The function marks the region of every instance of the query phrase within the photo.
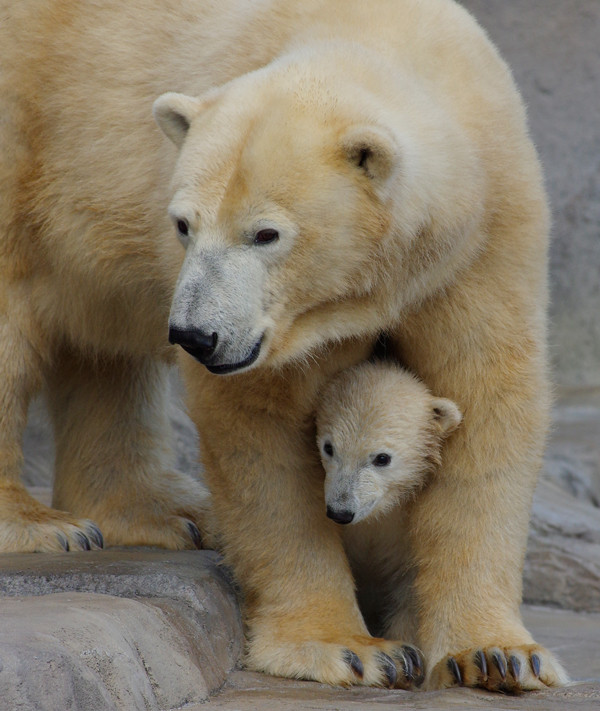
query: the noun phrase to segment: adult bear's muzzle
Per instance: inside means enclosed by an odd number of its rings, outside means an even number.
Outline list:
[[[262,341],[262,336],[254,345],[247,357],[234,363],[219,363],[219,355],[217,351],[219,340],[218,334],[214,331],[209,335],[197,329],[181,329],[170,325],[169,332],[169,342],[180,346],[202,364],[211,372],[217,374],[227,374],[249,366],[259,357]]]
[[[169,341],[180,346],[214,374],[227,374],[249,367],[258,359],[261,352],[268,323],[262,308],[265,272],[263,266],[240,249],[223,249],[203,250],[196,245],[188,249],[173,296],[169,321]]]

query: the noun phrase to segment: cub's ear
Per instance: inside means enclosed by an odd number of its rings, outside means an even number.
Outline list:
[[[352,129],[343,137],[342,147],[348,160],[365,173],[370,179],[383,182],[388,179],[398,166],[400,157],[399,147],[391,133],[377,126],[359,126]]]
[[[456,404],[451,400],[443,398],[433,398],[431,405],[433,418],[441,430],[444,436],[448,435],[458,427],[462,420],[462,415]]]
[[[153,113],[155,121],[168,138],[178,147],[182,145],[193,118],[199,114],[205,105],[204,101],[179,93],[169,92],[160,96],[153,104]]]

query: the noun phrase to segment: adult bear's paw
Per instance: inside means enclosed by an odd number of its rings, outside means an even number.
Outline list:
[[[103,547],[103,536],[96,524],[87,519],[75,517],[66,512],[51,508],[37,501],[20,484],[4,483],[0,488],[0,552],[52,552],[81,551],[99,549]]]
[[[152,478],[140,476],[135,488],[131,485],[133,478],[116,482],[111,495],[96,499],[84,497],[80,491],[78,499],[69,499],[69,491],[63,491],[62,505],[73,511],[86,513],[100,526],[107,546],[149,546],[177,550],[203,548],[214,546],[209,520],[210,516],[210,496],[201,484],[186,475],[175,472],[165,472]]]
[[[473,648],[453,655],[449,655],[436,664],[427,685],[429,689],[457,686],[476,687],[504,693],[519,694],[525,691],[563,686],[569,681],[567,673],[551,653],[543,647],[535,644],[500,647],[487,647]]]
[[[354,636],[334,641],[267,641],[260,637],[254,637],[249,644],[247,659],[247,668],[277,676],[306,679],[339,686],[362,685],[406,689],[421,685],[424,679],[424,665],[421,653],[415,647],[397,642],[364,636]]]
[[[159,547],[174,550],[199,549],[204,547],[204,541],[199,522],[199,517],[186,510],[172,514],[166,511],[147,509],[141,506],[138,511],[131,511],[128,519],[110,516],[103,520],[103,527],[108,546],[142,546]]]
[[[100,524],[105,535],[107,546],[155,546],[173,550],[196,549],[214,547],[214,541],[210,533],[207,521],[209,514],[208,500],[203,500],[190,494],[189,499],[186,503],[172,499],[163,494],[159,496],[154,491],[152,495],[145,494],[125,508],[119,507],[115,510],[94,511],[95,518]]]

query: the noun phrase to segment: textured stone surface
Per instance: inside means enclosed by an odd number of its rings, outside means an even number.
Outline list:
[[[461,0],[462,4],[478,18],[511,66],[527,105],[532,134],[541,156],[552,206],[554,222],[551,256],[552,300],[552,353],[558,382],[568,385],[583,384],[600,386],[600,121],[600,41],[600,3],[594,0]]]
[[[524,600],[536,604],[545,604],[578,610],[600,612],[600,510],[576,500],[551,481],[540,483],[534,502],[532,521],[524,572]]]
[[[545,474],[567,492],[582,501],[600,509],[600,388],[563,391],[554,410],[552,434],[547,448]]]
[[[600,701],[600,687],[594,683],[583,684],[549,693],[537,693],[517,698],[491,694],[474,690],[451,689],[440,692],[408,692],[355,688],[348,690],[337,690],[306,682],[275,681],[271,684],[264,682],[259,676],[238,672],[231,680],[232,688],[228,688],[207,704],[190,706],[186,711],[209,711],[213,709],[225,709],[231,711],[295,711],[300,708],[318,711],[396,711],[401,708],[403,711],[465,709],[476,711],[520,711],[528,709],[532,711],[597,711]]]
[[[168,552],[156,550],[115,550],[84,553],[0,556],[0,668],[0,711],[35,711],[127,709],[170,709],[204,699],[221,686],[240,659],[243,646],[242,625],[233,589],[214,552]]]
[[[215,687],[207,681],[194,649],[160,608],[146,602],[85,593],[59,593],[36,598],[14,598],[3,600],[0,609],[0,656],[4,667],[0,675],[0,708],[37,711],[73,708],[100,711],[125,708],[138,709],[156,709],[177,708],[187,703],[203,701]]]
[[[530,535],[524,573],[524,597],[526,601],[580,610],[600,612],[600,388],[563,392],[554,410],[554,423],[545,459],[544,475],[540,481],[534,499]]]
[[[558,654],[577,683],[571,687],[517,699],[458,689],[441,692],[408,692],[358,688],[347,690],[241,672],[229,673],[241,650],[241,627],[233,604],[233,594],[211,553],[112,550],[107,552],[5,557],[0,575],[0,590],[10,590],[11,596],[0,599],[0,711],[54,711],[79,708],[86,711],[147,710],[166,711],[184,706],[191,711],[213,708],[245,710],[323,709],[450,708],[489,709],[596,709],[600,701],[600,615],[524,606],[524,620],[537,638]],[[38,595],[24,597],[35,583]],[[95,589],[104,592],[80,592]]]
[[[180,552],[141,548],[114,548],[100,551],[40,554],[4,554],[0,556],[0,594],[4,596],[42,595],[49,593],[74,590],[115,595],[123,597],[167,597],[185,601],[200,612],[205,611],[206,605],[204,598],[207,593],[214,591],[230,604],[234,604],[230,589],[226,570],[220,566],[217,554],[211,551],[184,551]]]

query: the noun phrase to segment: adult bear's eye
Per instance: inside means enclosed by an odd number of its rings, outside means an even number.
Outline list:
[[[381,467],[386,466],[390,464],[391,460],[391,455],[384,453],[380,453],[375,456],[373,460],[373,465]]]
[[[332,444],[328,441],[324,443],[323,448],[324,453],[328,456],[333,456],[334,451],[333,448]]]
[[[255,234],[254,241],[255,244],[262,245],[270,243],[276,241],[279,237],[279,233],[277,230],[270,228],[266,228],[259,231]]]
[[[179,219],[178,221],[177,219],[177,229],[180,234],[184,236],[188,236],[189,230],[189,226],[187,220],[183,219]]]

